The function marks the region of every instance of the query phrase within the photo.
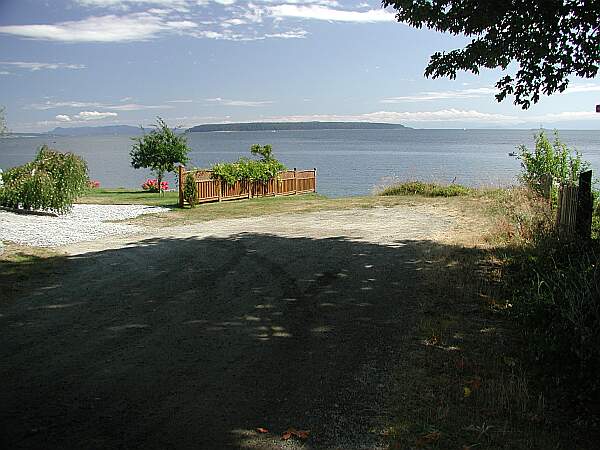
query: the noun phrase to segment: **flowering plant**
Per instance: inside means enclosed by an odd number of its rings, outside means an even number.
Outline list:
[[[89,180],[88,184],[90,189],[96,189],[100,187],[100,182],[96,180]]]
[[[142,188],[144,191],[153,192],[159,192],[159,187],[158,180],[156,179],[148,179],[142,184]],[[160,184],[160,189],[161,191],[165,191],[169,189],[169,186],[167,181],[162,181]]]

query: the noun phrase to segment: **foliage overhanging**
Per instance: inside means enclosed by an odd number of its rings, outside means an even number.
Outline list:
[[[425,76],[455,78],[458,71],[468,71],[478,75],[481,68],[507,70],[512,63],[516,63],[516,75],[504,75],[496,84],[497,89],[496,100],[501,101],[509,95],[514,95],[514,103],[526,110],[533,103],[537,103],[541,94],[549,95],[564,91],[573,75],[584,78],[592,78],[597,75],[600,61],[600,4],[591,1],[573,0],[534,1],[528,0],[382,0],[383,7],[390,6],[397,10],[396,19],[419,29],[425,26],[435,30],[474,38],[462,49],[433,53],[425,72]]]

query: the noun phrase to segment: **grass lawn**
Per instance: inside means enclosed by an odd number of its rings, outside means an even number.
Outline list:
[[[167,191],[161,195],[140,190],[136,190],[125,188],[121,188],[107,189],[102,188],[90,190],[85,196],[78,199],[77,203],[90,204],[141,204],[154,206],[173,207],[177,207],[178,203],[178,192]]]
[[[360,208],[389,207],[400,205],[414,206],[425,204],[457,208],[462,210],[481,211],[482,202],[492,205],[493,201],[491,194],[481,191],[473,191],[468,195],[449,198],[433,198],[423,195],[378,195],[334,198],[328,198],[317,193],[300,195],[255,198],[251,199],[206,203],[198,205],[194,208],[178,208],[178,192],[167,192],[162,195],[122,188],[114,189],[95,189],[79,199],[77,203],[98,204],[140,204],[173,208],[168,214],[146,215],[127,221],[133,223],[155,227],[175,226],[220,219],[230,219],[261,216],[265,215],[306,213],[327,210],[339,210]]]

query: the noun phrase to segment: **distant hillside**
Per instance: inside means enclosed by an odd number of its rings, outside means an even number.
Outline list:
[[[208,124],[191,127],[186,132],[245,131],[253,131],[308,130],[367,129],[409,129],[405,126],[400,124],[357,122],[253,122],[249,123]]]
[[[115,125],[113,126],[101,126],[95,127],[91,126],[81,127],[72,127],[68,128],[58,127],[46,134],[57,136],[84,136],[107,135],[123,135],[134,136],[142,134],[142,129],[139,127],[124,125]]]

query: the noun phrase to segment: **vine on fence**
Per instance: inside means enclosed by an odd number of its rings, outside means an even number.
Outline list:
[[[240,157],[237,162],[223,163],[218,163],[212,166],[212,177],[226,182],[227,184],[232,185],[237,181],[246,181],[266,183],[277,176],[280,171],[286,170],[286,166],[271,155],[272,150],[270,145],[260,146],[256,144],[250,148],[251,153],[261,155],[262,159],[258,160],[250,159],[246,157]]]

